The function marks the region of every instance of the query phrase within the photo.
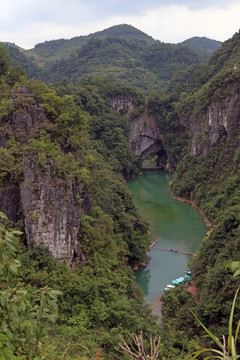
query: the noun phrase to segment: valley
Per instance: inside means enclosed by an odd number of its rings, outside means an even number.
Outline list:
[[[240,36],[239,32],[223,43],[196,37],[181,44],[165,44],[128,25],[117,25],[94,34],[42,43],[27,51],[11,44],[0,44],[0,257],[1,289],[0,293],[1,321],[0,353],[3,359],[107,359],[129,359],[129,355],[119,352],[121,337],[133,350],[132,335],[144,333],[151,337],[161,337],[161,351],[157,359],[183,360],[197,349],[215,347],[213,339],[204,337],[204,331],[193,314],[219,338],[229,330],[228,321],[234,295],[240,284],[237,271],[240,257],[240,122]],[[162,284],[148,282],[149,295],[137,285],[133,270],[145,262],[150,245],[156,229],[164,243],[161,247],[194,253],[194,257],[164,252],[160,258],[153,255],[143,277],[148,278],[148,268],[157,264],[156,277],[160,271],[158,265],[174,269],[178,261],[180,267],[172,272]],[[197,292],[197,303],[182,283],[163,293],[162,325],[158,324],[143,296],[154,298],[173,277],[181,275],[187,265]],[[196,204],[213,225],[208,235],[198,213],[188,205],[177,202],[168,196],[170,191],[174,196]],[[184,227],[182,217],[185,212],[190,213],[187,222],[191,229],[190,234],[183,233],[181,246],[171,240],[165,232],[173,231],[177,239]],[[137,208],[139,193],[147,195],[151,187],[148,180],[153,184],[154,194],[143,198],[143,210]],[[161,169],[139,176],[146,161]],[[237,327],[240,311],[240,304],[236,301],[233,325]],[[172,202],[180,209],[177,215],[169,206]],[[158,224],[159,213],[163,215],[164,221]],[[154,213],[152,221],[146,213]],[[180,218],[180,228],[174,221]],[[171,178],[170,189],[166,183]],[[141,180],[143,185],[136,187]]]

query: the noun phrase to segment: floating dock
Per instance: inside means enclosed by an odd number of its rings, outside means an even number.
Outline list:
[[[173,249],[161,248],[154,246],[156,242],[152,244],[151,247],[152,248],[156,249],[157,250],[172,252],[181,253],[179,254],[189,255],[193,256],[193,253],[187,252],[182,251]]]

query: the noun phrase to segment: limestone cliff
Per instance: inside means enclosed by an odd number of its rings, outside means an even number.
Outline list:
[[[199,115],[191,120],[191,154],[196,155],[202,154],[206,156],[210,149],[219,144],[222,138],[226,137],[228,142],[229,141],[233,143],[237,141],[237,137],[236,136],[238,132],[240,115],[240,98],[239,94],[240,90],[240,84],[236,82],[230,86],[231,87],[227,96],[218,100],[212,100],[210,104],[207,107],[205,112],[199,116]]]
[[[159,132],[157,126],[156,119],[153,115],[149,116],[145,114],[141,114],[141,115],[135,118],[130,122],[130,126],[131,130],[130,132],[129,143],[132,150],[135,155],[140,156],[142,160],[145,160],[150,154],[159,150],[162,148],[162,136]]]
[[[128,95],[114,96],[108,99],[108,105],[115,108],[117,111],[125,113],[128,115],[134,110],[135,106],[133,97],[129,94]]]
[[[171,155],[166,153],[163,144],[163,140],[164,136],[159,130],[157,122],[157,116],[153,114],[149,114],[147,102],[146,101],[142,111],[138,111],[138,106],[134,102],[134,100],[131,95],[127,96],[116,96],[108,100],[108,104],[116,109],[117,111],[125,113],[128,118],[129,118],[130,126],[129,145],[134,154],[144,160],[152,153],[158,153],[158,166],[171,172],[175,169],[176,165],[171,161]]]
[[[81,249],[78,240],[78,234],[80,223],[82,213],[88,213],[90,209],[89,196],[83,195],[79,184],[73,183],[71,180],[65,181],[54,175],[55,165],[52,159],[48,160],[46,168],[44,172],[36,167],[36,159],[29,157],[24,157],[23,162],[24,176],[24,180],[21,186],[21,197],[25,222],[25,230],[27,237],[29,243],[33,241],[38,245],[46,247],[49,249],[53,256],[65,261],[70,265],[75,261],[82,261],[82,256]],[[81,196],[84,200],[83,205],[78,199]]]
[[[0,190],[0,202],[1,210],[7,213],[8,217],[15,223],[18,219],[19,210],[23,212],[25,224],[25,230],[28,243],[34,243],[48,248],[52,255],[68,263],[69,266],[73,266],[75,262],[82,262],[82,256],[78,237],[81,217],[83,213],[90,215],[91,209],[91,205],[87,193],[77,181],[64,179],[57,177],[55,169],[56,165],[53,159],[49,158],[48,159],[44,170],[38,166],[36,159],[33,154],[25,153],[22,158],[22,175],[19,182],[12,181],[10,174]],[[1,147],[7,147],[8,140],[14,137],[23,149],[32,134],[40,128],[47,119],[45,112],[40,106],[37,99],[29,93],[26,87],[19,87],[12,95],[12,99],[14,106],[14,110],[11,115],[3,119],[4,124],[8,126],[8,132],[9,136],[4,136],[0,139]]]
[[[9,139],[15,139],[21,146],[27,143],[31,136],[33,130],[47,119],[43,110],[39,106],[37,99],[32,96],[24,86],[19,86],[17,90],[13,91],[12,95],[12,99],[14,110],[9,116],[5,116],[1,121],[0,147],[7,148]],[[19,220],[19,211],[21,207],[21,201],[20,190],[18,181],[12,179],[11,174],[9,174],[2,185],[0,191],[0,207],[14,223]]]

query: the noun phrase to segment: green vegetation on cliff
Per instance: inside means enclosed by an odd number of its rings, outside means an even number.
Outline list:
[[[144,331],[155,335],[163,333],[163,355],[170,359],[183,359],[185,355],[201,345],[212,346],[211,341],[201,338],[202,332],[190,310],[219,337],[226,332],[233,297],[240,280],[233,277],[226,266],[230,261],[239,261],[240,251],[240,191],[239,114],[240,72],[238,56],[240,47],[239,32],[225,43],[211,58],[208,65],[200,63],[199,57],[188,48],[154,41],[137,30],[124,26],[70,41],[61,40],[36,46],[36,60],[40,62],[44,56],[52,61],[56,47],[61,55],[65,45],[74,48],[74,42],[80,44],[78,50],[68,58],[63,58],[45,68],[48,80],[58,82],[47,86],[39,81],[26,79],[21,68],[12,68],[5,47],[0,46],[0,199],[1,211],[6,212],[11,222],[1,226],[1,240],[6,238],[6,229],[14,225],[22,231],[17,270],[13,261],[9,266],[15,276],[7,278],[6,273],[1,274],[1,295],[9,298],[0,302],[5,324],[1,329],[0,352],[29,359],[30,350],[36,353],[35,359],[60,358],[66,349],[68,359],[106,358],[113,359],[117,357],[115,348],[121,335],[130,341],[133,333]],[[157,116],[158,127],[161,132],[164,149],[177,169],[173,177],[172,190],[176,195],[194,201],[214,225],[189,264],[197,291],[196,302],[181,284],[164,295],[164,327],[158,327],[136,284],[130,267],[144,261],[149,244],[148,227],[139,214],[127,189],[125,179],[138,174],[140,163],[128,148],[129,122],[126,109],[115,110],[107,103],[117,95],[127,96],[131,94],[136,108],[130,118],[143,113],[146,105],[144,96],[136,89],[99,79],[99,74],[113,81],[120,80],[148,91],[155,89],[148,97],[148,112]],[[51,168],[51,185],[64,187],[66,199],[73,188],[74,206],[80,209],[80,223],[77,236],[79,248],[73,255],[74,272],[50,255],[48,250],[27,242],[29,227],[25,233],[23,200],[20,196],[26,171],[26,158],[35,170],[35,179],[42,179]],[[28,303],[35,301],[38,306],[39,289],[47,286],[61,292],[58,304],[59,316],[55,325],[39,316],[38,321],[41,331],[41,341],[34,331],[31,342],[26,341],[25,321],[19,326],[20,318],[9,304],[19,300],[13,297],[12,288],[28,293],[19,307],[23,314]],[[41,199],[38,181],[33,187],[27,184],[34,196]],[[37,209],[31,215],[31,225],[36,225],[39,215]],[[7,259],[17,252],[10,246],[10,250],[4,247]],[[240,306],[237,301],[234,322],[239,318]],[[26,121],[25,125],[17,123],[22,116]],[[167,92],[158,91],[168,83]],[[14,56],[24,60],[15,49]],[[54,213],[57,209],[51,208],[45,210]],[[92,78],[84,78],[89,73]],[[55,296],[51,296],[55,306]],[[75,87],[68,79],[76,83]]]
[[[187,295],[184,286],[180,286],[165,295],[164,299],[166,303],[164,314],[165,322],[170,324],[175,329],[177,334],[185,334],[187,339],[193,339],[194,333],[201,334],[201,329],[196,330],[197,322],[189,313],[189,307],[207,327],[220,338],[227,333],[228,321],[233,297],[240,284],[238,277],[234,279],[226,266],[229,262],[239,260],[240,232],[240,200],[239,181],[240,177],[239,138],[240,129],[239,118],[239,68],[235,66],[236,54],[240,47],[239,34],[235,34],[233,38],[224,43],[222,48],[211,58],[209,68],[211,72],[210,80],[189,95],[183,93],[177,106],[177,111],[182,121],[190,126],[190,140],[189,147],[184,150],[185,155],[180,162],[173,177],[172,190],[175,195],[194,201],[203,211],[207,217],[214,225],[208,235],[203,239],[199,250],[190,263],[190,267],[197,292],[197,304],[191,299],[191,295]],[[234,325],[240,314],[240,306],[237,300],[234,319]],[[211,340],[202,339],[201,344],[205,346],[211,346]],[[224,56],[225,60],[220,64]]]
[[[51,256],[47,249],[37,247],[34,243],[26,243],[23,212],[21,205],[9,205],[1,201],[1,209],[7,212],[10,220],[16,221],[12,216],[12,212],[16,211],[17,220],[16,226],[22,230],[20,246],[21,250],[17,260],[20,267],[18,273],[14,269],[14,264],[10,265],[15,276],[6,282],[1,278],[1,296],[7,300],[0,303],[1,311],[6,323],[1,329],[0,350],[13,358],[29,359],[60,358],[67,349],[66,359],[86,359],[100,353],[107,358],[113,358],[120,334],[130,339],[132,334],[142,330],[155,335],[157,327],[149,307],[144,303],[142,293],[136,283],[131,269],[127,264],[135,265],[144,261],[149,244],[148,227],[136,209],[121,173],[129,176],[135,174],[138,169],[135,157],[130,151],[126,140],[128,128],[125,116],[108,107],[98,87],[90,81],[81,84],[79,88],[74,88],[68,83],[51,89],[39,81],[29,81],[21,77],[21,87],[17,81],[11,89],[7,83],[12,71],[7,64],[8,57],[3,47],[1,87],[7,86],[9,90],[1,100],[4,111],[0,121],[1,131],[0,191],[4,198],[14,192],[18,195],[23,179],[23,159],[29,158],[40,177],[45,175],[51,163],[52,179],[56,186],[71,186],[79,190],[75,198],[76,206],[83,204],[80,225],[77,238],[81,249],[81,262],[76,263],[74,272]],[[61,292],[58,303],[59,316],[56,324],[52,325],[50,320],[55,320],[50,305],[37,297],[41,289],[47,286]],[[30,131],[20,128],[16,121],[20,121],[22,116],[34,116],[35,108],[41,115]],[[46,314],[36,316],[36,325],[34,316],[39,301]],[[26,326],[30,326],[31,313],[33,320],[31,324],[32,338],[26,336]],[[38,195],[42,183],[36,183],[31,191]],[[14,106],[9,107],[10,95],[15,90]],[[24,318],[29,301],[33,303],[33,309]],[[19,302],[21,313],[14,311],[13,302]],[[33,224],[37,221],[38,209],[32,215]],[[1,241],[5,240],[5,229],[1,227]],[[50,302],[54,302],[55,296],[49,289]],[[103,136],[99,138],[98,125]],[[116,123],[117,127],[111,126],[112,121]],[[15,119],[14,127],[10,119]],[[112,137],[114,142],[108,143]]]

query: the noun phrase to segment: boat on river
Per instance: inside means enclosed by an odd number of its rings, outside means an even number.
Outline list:
[[[168,287],[165,288],[165,290],[169,290],[170,289],[175,288],[175,286],[170,284],[166,286]]]
[[[182,284],[180,283],[185,283],[185,282],[190,280],[191,279],[191,275],[188,271],[184,276],[178,278],[172,281],[171,284],[167,285],[168,286],[164,289],[167,290],[168,290],[175,287],[175,285]]]
[[[134,178],[128,181],[128,185],[130,190],[134,196],[136,203],[145,219],[149,222],[152,241],[149,254],[150,260],[146,267],[139,269],[135,274],[138,283],[143,289],[145,298],[148,302],[152,303],[161,293],[162,295],[167,284],[172,285],[172,280],[176,279],[185,274],[184,270],[188,269],[188,263],[190,259],[190,255],[195,253],[199,246],[201,240],[205,235],[207,230],[198,212],[188,204],[182,203],[171,198],[170,191],[168,184],[171,176],[163,171],[144,171],[142,176]],[[156,249],[158,246],[160,250]]]

